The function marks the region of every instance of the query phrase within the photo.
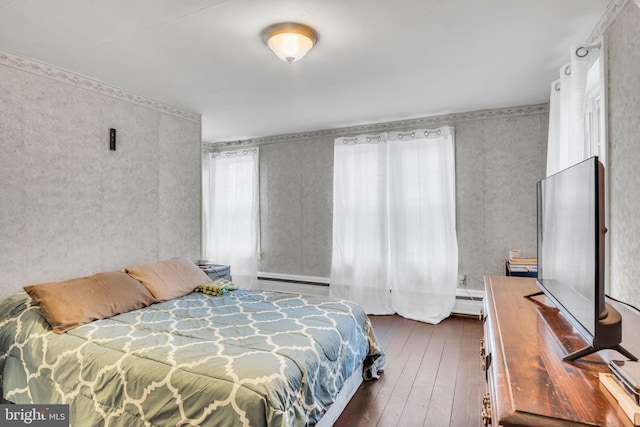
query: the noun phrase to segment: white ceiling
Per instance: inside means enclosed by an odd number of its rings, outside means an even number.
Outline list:
[[[550,84],[557,76],[557,69],[568,60],[570,46],[585,42],[607,9],[608,0],[209,0],[0,0],[0,48],[88,76],[203,116],[203,139],[208,142],[233,140],[477,110],[542,103],[548,100]],[[302,61],[290,65],[278,59],[263,43],[260,33],[266,26],[283,21],[296,21],[315,27],[320,41]]]

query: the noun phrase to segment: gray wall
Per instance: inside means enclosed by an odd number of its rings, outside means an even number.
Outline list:
[[[200,253],[200,117],[187,119],[99,93],[112,88],[97,82],[27,60],[19,61],[0,54],[0,298],[11,295],[30,283],[65,279],[181,255],[197,260]],[[117,129],[118,142],[117,151],[109,151],[109,130],[112,126]],[[46,72],[55,75],[58,80],[47,77]],[[117,95],[125,98],[129,95],[120,91]],[[63,83],[59,79],[66,79],[73,84]]]
[[[331,259],[332,229],[333,142],[331,138],[313,138],[260,145],[260,185],[261,247],[262,255],[259,270],[266,272],[328,277]]]
[[[522,249],[526,255],[534,255],[536,246],[534,184],[544,175],[548,117],[543,112],[525,115],[493,118],[478,114],[470,120],[454,115],[450,121],[440,120],[436,125],[451,124],[456,127],[457,184],[459,260],[459,273],[468,275],[469,288],[481,288],[483,274],[501,274],[503,261],[509,249]],[[640,71],[640,8],[633,1],[614,3],[615,20],[605,17],[593,33],[604,33],[608,57],[609,156],[608,165],[610,212],[609,232],[610,236],[610,294],[640,308]],[[329,276],[331,237],[331,206],[332,142],[337,132],[328,132],[332,136],[298,139],[283,135],[281,143],[274,137],[261,150],[263,224],[262,234],[263,250],[262,271],[323,276]],[[625,5],[619,12],[615,9],[621,4]]]
[[[640,8],[630,1],[606,32],[609,70],[609,160],[610,216],[610,295],[640,307]]]
[[[11,67],[0,64],[0,225],[0,298],[14,292],[24,285],[38,281],[63,279],[179,255],[197,259],[200,250],[199,123],[128,102]],[[543,176],[548,115],[536,111],[526,114],[499,114],[455,115],[432,125],[450,124],[456,126],[458,232],[461,273],[468,275],[469,288],[481,288],[483,274],[500,274],[509,248],[523,249],[526,255],[535,254],[535,206],[534,183]],[[333,140],[337,133],[274,138],[261,146],[262,271],[328,277],[330,265]],[[609,67],[609,157],[611,265],[611,294],[640,306],[640,214],[640,144],[640,9],[630,1],[606,32]],[[115,154],[107,150],[107,133],[110,126],[118,128],[119,148]],[[411,128],[400,124],[395,129]]]
[[[535,183],[544,176],[548,117],[544,107],[533,106],[528,108],[496,110],[425,119],[416,121],[378,125],[375,130],[403,130],[419,127],[434,127],[446,124],[454,125],[456,133],[457,224],[459,250],[459,272],[466,275],[468,288],[482,289],[484,274],[504,274],[504,262],[510,249],[522,249],[527,256],[536,256],[536,212]],[[265,272],[328,277],[330,273],[332,225],[333,141],[339,135],[353,134],[356,130],[371,131],[367,128],[358,129],[350,128],[293,136],[274,137],[260,145],[261,191],[262,257],[260,269]]]

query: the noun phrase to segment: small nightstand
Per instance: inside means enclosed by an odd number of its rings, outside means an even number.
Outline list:
[[[517,266],[513,266],[506,260],[505,267],[505,276],[528,277],[537,278],[537,266],[523,266],[519,265]]]
[[[223,278],[221,279],[231,280],[230,269],[230,265],[208,264],[198,266],[213,280]]]

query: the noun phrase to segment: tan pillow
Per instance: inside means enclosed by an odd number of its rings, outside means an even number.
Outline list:
[[[92,276],[79,278],[61,282],[52,282],[26,286],[24,289],[32,299],[40,303],[40,309],[42,314],[52,327],[54,331],[59,334],[86,323],[143,307],[152,304],[155,300],[148,290],[135,280],[122,271],[100,273]]]
[[[192,262],[183,257],[178,257],[167,260],[125,269],[126,273],[143,284],[158,301],[164,301],[176,298],[187,294],[191,292],[199,285],[211,282],[211,279],[198,267]]]

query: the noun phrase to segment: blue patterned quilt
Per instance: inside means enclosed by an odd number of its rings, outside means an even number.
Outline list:
[[[383,359],[368,318],[356,303],[330,298],[238,290],[220,297],[196,293],[84,325],[60,335],[55,334],[40,313],[38,305],[23,292],[0,303],[0,368],[3,398],[15,403],[70,403],[71,426],[293,426],[314,425],[333,402],[344,382],[364,360]]]

